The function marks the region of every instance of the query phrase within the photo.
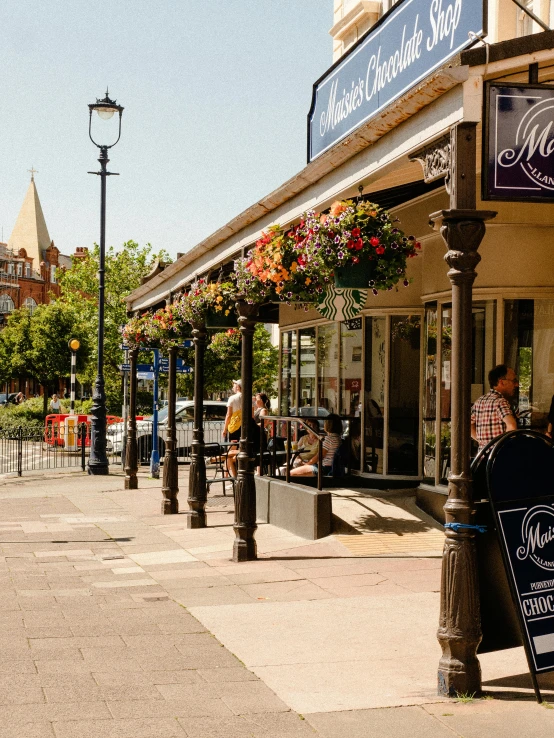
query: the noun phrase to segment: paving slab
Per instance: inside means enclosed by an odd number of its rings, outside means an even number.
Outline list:
[[[421,550],[427,540],[438,540],[438,528],[415,510],[407,492],[365,494],[351,490],[337,496],[337,509],[358,531],[357,539],[371,537],[371,556],[333,536],[313,543],[264,523],[257,530],[259,560],[240,564],[232,562],[232,498],[211,499],[208,516],[211,529],[188,530],[184,516],[160,516],[161,483],[140,472],[138,491],[124,491],[122,475],[98,478],[73,473],[0,482],[0,534],[6,542],[0,548],[0,736],[35,738],[192,736],[196,738],[247,736],[264,738],[370,736],[436,736],[511,735],[512,728],[525,735],[526,720],[535,726],[537,738],[549,730],[553,711],[533,704],[521,648],[480,657],[487,696],[495,699],[460,705],[436,697],[438,594],[441,552]],[[542,678],[547,699],[554,699],[554,679]],[[180,487],[187,489],[187,469],[180,467]],[[396,553],[384,557],[382,541]]]

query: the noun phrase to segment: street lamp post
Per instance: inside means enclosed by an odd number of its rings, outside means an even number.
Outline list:
[[[104,357],[104,303],[105,281],[105,226],[106,204],[106,178],[115,174],[107,171],[108,157],[108,150],[118,143],[121,132],[121,120],[123,108],[110,98],[107,90],[105,98],[89,105],[89,138],[100,150],[99,162],[101,169],[97,172],[88,172],[101,176],[100,248],[98,277],[99,285],[98,314],[98,332],[97,375],[95,381],[93,393],[93,405],[91,411],[91,443],[88,470],[89,474],[100,475],[108,474],[109,463],[106,452],[106,405],[104,375],[103,371]],[[119,126],[117,140],[109,145],[97,143],[92,136],[92,114],[95,110],[103,121],[110,119],[115,113],[119,113]]]

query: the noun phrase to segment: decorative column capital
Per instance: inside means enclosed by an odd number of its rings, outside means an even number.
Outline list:
[[[192,330],[192,337],[195,342],[200,341],[206,339],[207,335],[207,331],[205,321],[196,321],[190,323]]]
[[[473,282],[476,276],[475,269],[481,259],[478,249],[486,230],[485,222],[494,218],[498,214],[494,211],[482,211],[466,209],[449,209],[439,211],[430,215],[430,221],[434,228],[439,231],[446,245],[447,253],[444,258],[450,268],[448,275],[453,283]]]
[[[243,299],[238,299],[236,303],[236,309],[239,316],[239,325],[242,329],[243,325],[253,329],[255,321],[258,316],[260,306],[256,303],[252,304]]]

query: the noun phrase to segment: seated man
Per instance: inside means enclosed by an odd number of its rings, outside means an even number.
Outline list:
[[[324,476],[330,476],[332,472],[332,466],[335,453],[339,448],[341,443],[342,427],[342,422],[339,416],[335,414],[330,414],[325,418],[324,425],[324,429],[327,434],[322,443],[322,472]],[[314,455],[306,462],[294,468],[290,472],[291,476],[316,476],[318,472],[318,448],[316,448]]]

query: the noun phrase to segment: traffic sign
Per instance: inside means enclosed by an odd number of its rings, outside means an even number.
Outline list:
[[[183,347],[186,348],[192,348],[193,346],[193,340],[191,339],[187,339],[183,341]]]
[[[128,346],[122,344],[119,348],[123,351],[127,351],[130,350]]]
[[[154,364],[137,364],[137,378],[142,379],[154,379]],[[193,373],[193,367],[191,366],[185,365],[182,359],[178,359],[176,369],[177,373]],[[169,361],[165,359],[160,360],[159,373],[167,373],[169,370]],[[125,372],[129,372],[131,367],[129,363],[119,365],[119,370]],[[153,375],[147,377],[142,375],[146,375],[144,374]]]

